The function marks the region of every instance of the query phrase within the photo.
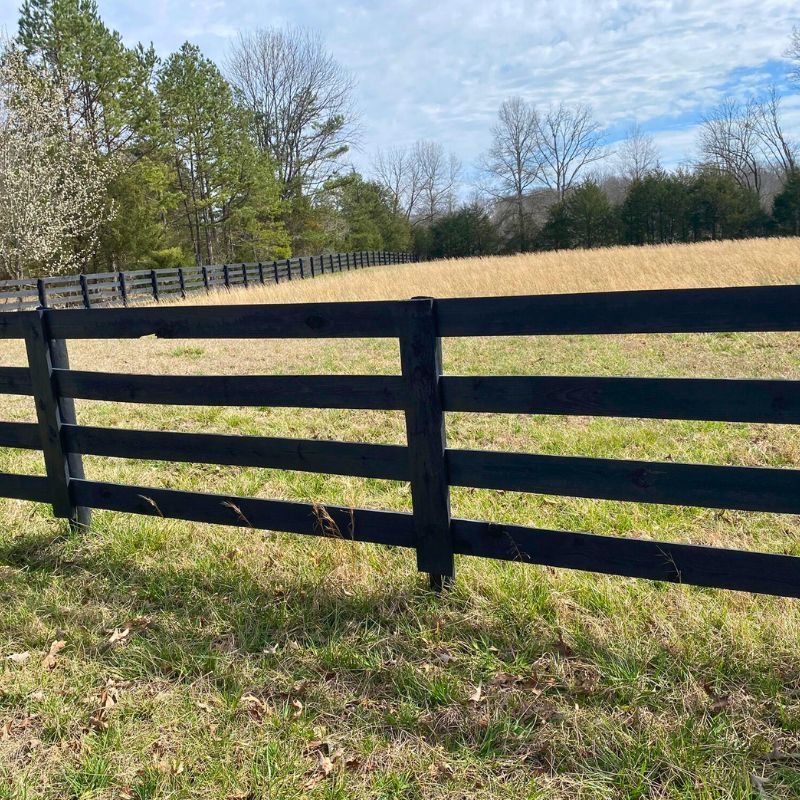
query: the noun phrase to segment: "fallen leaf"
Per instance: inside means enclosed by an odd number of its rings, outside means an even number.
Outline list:
[[[719,697],[711,704],[710,709],[710,714],[717,714],[730,706],[731,702],[731,697],[726,695]]]
[[[303,704],[300,700],[295,698],[291,701],[291,705],[292,705],[294,709],[293,714],[294,717],[298,717],[302,714],[303,710]]]
[[[764,787],[770,781],[766,778],[760,777],[754,774],[750,774],[750,781],[751,785],[754,790],[762,800],[768,800],[768,795]]]
[[[51,645],[47,654],[42,662],[42,666],[47,669],[53,669],[56,665],[57,661],[56,656],[66,645],[66,641],[62,640],[55,640]]]
[[[269,709],[266,703],[260,698],[252,694],[242,695],[241,702],[248,713],[253,719],[259,722],[267,715]]]
[[[108,729],[109,725],[106,719],[106,713],[104,709],[100,709],[90,716],[89,727],[94,730],[102,733]]]
[[[116,700],[113,691],[103,688],[100,693],[100,704],[102,709],[107,710],[111,708],[116,705]]]
[[[448,651],[444,649],[439,650],[435,651],[434,656],[437,661],[442,664],[447,664],[455,660],[454,656]]]
[[[131,633],[131,629],[129,626],[125,626],[125,627],[113,629],[112,633],[108,640],[108,644],[115,644],[126,639]]]
[[[30,656],[30,651],[25,651],[23,652],[15,653],[7,656],[7,660],[11,661],[13,663],[18,664],[22,664],[29,660]]]
[[[468,698],[470,702],[477,704],[481,702],[482,696],[482,685],[479,683],[473,692]]]
[[[318,769],[323,776],[328,777],[334,769],[334,765],[332,760],[327,756],[320,752],[319,757],[319,762]]]
[[[211,648],[216,651],[222,653],[235,653],[237,649],[234,633],[228,633],[219,636],[212,641]]]
[[[13,722],[10,720],[6,720],[0,728],[0,740],[4,741],[10,738],[13,725]]]
[[[510,686],[522,680],[519,677],[506,672],[499,672],[493,676],[489,683],[494,686]]]
[[[791,753],[782,751],[779,747],[777,742],[774,742],[771,752],[763,757],[762,760],[769,761],[795,761],[800,760],[800,753]]]

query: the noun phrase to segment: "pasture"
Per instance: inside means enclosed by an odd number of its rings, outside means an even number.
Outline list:
[[[0,499],[0,657],[0,797],[232,798],[791,798],[800,795],[800,622],[797,601],[461,558],[455,590],[439,596],[428,591],[409,553],[375,546],[96,512],[90,534],[72,534],[43,507]],[[288,284],[215,294],[192,302],[277,302],[521,294],[590,290],[796,283],[800,277],[799,241],[784,239],[638,249],[615,249],[383,267]],[[444,370],[451,374],[556,374],[800,378],[800,334],[710,334],[694,335],[457,339],[444,342]],[[800,438],[791,426],[452,413],[446,419],[452,446],[545,453],[780,467],[800,464]],[[800,555],[800,520],[792,516],[553,497],[454,488],[454,516]],[[147,337],[120,349],[111,342],[71,342],[73,368],[163,374],[397,374],[400,355],[395,340],[168,341]],[[403,444],[405,433],[401,412],[276,409],[172,408],[78,401],[78,421],[88,425],[248,434]],[[99,480],[410,511],[410,493],[405,483],[265,470],[86,457],[87,474]],[[0,449],[0,471],[43,473],[40,454]],[[3,420],[34,420],[30,398],[2,397]],[[24,347],[13,342],[3,350],[2,365],[24,365]]]

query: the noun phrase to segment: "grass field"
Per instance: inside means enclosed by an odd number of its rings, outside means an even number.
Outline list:
[[[73,535],[43,507],[0,499],[0,798],[343,798],[700,798],[800,798],[800,607],[796,601],[461,558],[455,590],[440,596],[428,592],[410,553],[372,546],[97,512],[91,533]],[[387,267],[200,298],[204,302],[276,302],[798,282],[800,278],[800,240],[785,239],[644,249],[617,249]],[[444,344],[445,371],[452,374],[575,374],[800,378],[800,334],[451,339]],[[448,414],[448,440],[455,447],[768,466],[800,466],[800,438],[791,427],[571,417]],[[458,516],[800,555],[800,521],[797,517],[453,489],[453,512]],[[74,368],[152,373],[397,373],[400,361],[395,341],[167,341],[148,338],[126,344],[73,342],[70,353]],[[79,401],[78,418],[83,424],[404,443],[400,413],[277,409],[170,408]],[[409,487],[400,483],[255,469],[86,458],[88,477],[146,485],[410,510]],[[0,471],[43,473],[41,455],[0,448]],[[31,399],[2,396],[2,420],[33,420]],[[3,342],[2,364],[24,364],[23,347]]]

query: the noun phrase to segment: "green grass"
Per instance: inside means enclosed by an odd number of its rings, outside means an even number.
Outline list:
[[[428,592],[409,552],[360,544],[97,512],[89,534],[72,534],[43,507],[0,500],[0,798],[667,798],[674,800],[759,797],[750,776],[762,777],[768,798],[800,797],[800,611],[795,601],[459,557],[456,588],[441,597]],[[445,371],[464,374],[608,374],[800,377],[800,337],[793,335],[699,336],[456,340],[445,344]],[[786,466],[800,463],[797,431],[778,426],[555,417],[450,414],[447,421],[450,446],[733,464]],[[800,520],[795,517],[453,489],[453,510],[458,516],[800,554]],[[397,372],[397,345],[384,342],[171,342],[148,339],[119,349],[89,342],[70,345],[75,368],[184,373]],[[402,415],[377,412],[174,408],[78,403],[79,420],[87,424],[403,443]],[[226,467],[88,458],[89,477],[150,485],[409,510],[410,493],[403,483]],[[0,449],[0,470],[42,473],[41,455]],[[30,399],[2,398],[4,419],[33,419]],[[41,664],[52,642],[66,641],[51,670]],[[3,363],[22,363],[22,349],[11,345]],[[28,651],[21,663],[5,657]]]

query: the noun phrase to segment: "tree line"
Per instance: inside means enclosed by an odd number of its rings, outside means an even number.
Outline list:
[[[773,234],[800,235],[800,180],[795,142],[784,129],[778,92],[744,103],[727,99],[702,120],[698,141],[699,159],[676,170],[662,169],[653,139],[635,125],[613,151],[589,106],[562,104],[540,109],[518,97],[503,102],[491,132],[491,144],[465,180],[462,162],[438,142],[422,140],[409,147],[378,151],[363,176],[353,169],[349,158],[360,137],[353,76],[331,56],[317,33],[299,29],[253,29],[234,38],[221,65],[211,61],[190,41],[166,57],[141,44],[129,46],[103,22],[94,0],[24,0],[15,37],[4,42],[0,56],[0,277],[262,260],[340,250],[413,250],[427,258],[629,243],[645,244]],[[787,55],[800,65],[800,38],[795,32]]]
[[[424,257],[448,257],[558,249],[587,248],[618,244],[641,245],[777,235],[800,235],[800,174],[797,145],[783,126],[780,95],[773,89],[766,96],[743,103],[728,98],[702,118],[697,139],[698,158],[671,171],[662,166],[654,139],[635,124],[613,150],[605,145],[604,133],[588,107],[561,104],[541,110],[517,96],[502,103],[492,133],[492,144],[477,164],[478,189],[470,201],[414,228],[415,249]],[[392,170],[380,161],[379,175],[400,173],[401,156],[391,156]],[[414,186],[415,178],[409,173],[405,185]],[[800,62],[800,47],[790,53]],[[412,203],[412,194],[406,190],[407,204]]]

